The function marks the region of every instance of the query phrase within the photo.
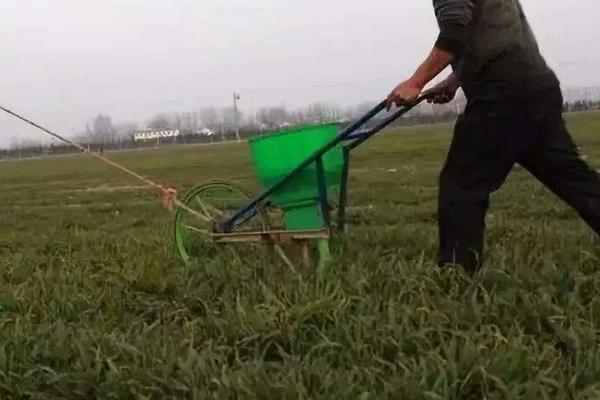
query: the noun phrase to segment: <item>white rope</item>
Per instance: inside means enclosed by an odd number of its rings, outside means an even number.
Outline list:
[[[160,190],[165,199],[166,196],[165,204],[171,209],[170,203],[188,212],[194,216],[206,222],[210,222],[213,220],[208,216],[204,215],[192,209],[180,201],[176,196],[175,190],[159,184],[135,172],[130,169],[111,160],[98,153],[92,152],[87,148],[64,137],[2,106],[0,106],[0,110],[19,119],[49,135],[65,143],[78,149],[83,153],[95,158],[129,175],[143,183],[149,187]]]

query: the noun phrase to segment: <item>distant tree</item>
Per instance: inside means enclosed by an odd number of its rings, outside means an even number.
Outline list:
[[[199,128],[198,123],[198,114],[195,112],[191,113],[190,114],[190,129],[195,130]]]
[[[277,129],[283,124],[290,121],[290,115],[288,111],[283,107],[268,107],[266,108],[262,108],[257,111],[256,115],[258,123],[267,127],[267,129]]]
[[[216,109],[211,107],[203,108],[199,113],[199,117],[202,124],[206,127],[214,131],[218,129],[219,125],[219,117],[218,113]]]
[[[115,130],[119,138],[127,138],[131,136],[134,132],[138,130],[138,124],[134,122],[121,122],[117,124],[115,124]]]
[[[148,128],[155,130],[164,130],[172,128],[174,124],[170,120],[169,115],[161,113],[152,117],[146,124]]]
[[[327,122],[338,121],[341,117],[341,113],[339,109],[335,106],[318,102],[316,102],[310,105],[309,105],[305,112],[306,117],[310,122],[319,123],[323,123]]]
[[[92,124],[91,133],[91,142],[98,144],[105,145],[119,141],[118,139],[115,128],[114,128],[111,117],[107,116],[108,115],[99,114],[95,119]]]
[[[10,140],[10,146],[9,148],[14,151],[14,150],[18,150],[22,148],[21,141],[21,139],[15,136],[12,136]]]
[[[307,107],[305,111],[306,118],[311,122],[315,122],[322,123],[325,121],[325,110],[323,105],[319,102],[315,102]]]
[[[222,108],[220,111],[221,116],[220,114],[222,124],[227,128],[225,129],[230,129],[234,128],[236,120],[236,112],[233,107],[225,107],[227,108]]]
[[[363,102],[355,107],[353,110],[353,115],[356,116],[361,115],[361,116],[365,114],[374,108],[376,104],[375,102]]]
[[[297,125],[311,122],[307,116],[305,110],[303,110],[297,109],[299,110],[294,110],[289,113],[290,122]]]
[[[173,128],[180,129],[182,128],[184,119],[183,118],[181,113],[176,113],[174,114],[173,114],[171,119],[172,121],[171,127]]]
[[[183,128],[182,129],[194,131],[198,129],[196,113],[186,112],[185,112],[181,114],[180,119],[181,122],[179,128]]]
[[[139,129],[138,124],[133,122],[123,122],[115,125],[116,134],[118,138],[119,142],[119,147],[121,147],[128,142],[133,142],[135,133]]]

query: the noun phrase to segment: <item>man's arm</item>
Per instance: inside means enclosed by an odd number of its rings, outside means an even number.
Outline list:
[[[411,78],[414,83],[421,88],[422,88],[433,79],[454,61],[455,55],[445,50],[435,47],[433,49],[425,61],[420,65]]]
[[[461,57],[465,50],[468,36],[473,21],[474,7],[473,0],[434,0],[434,7],[440,30],[435,46],[425,61],[420,65],[411,78],[397,86],[387,99],[388,110],[394,104],[401,106],[417,98],[425,86],[456,59]],[[455,77],[448,82],[455,83]]]
[[[436,42],[436,47],[453,54],[457,57],[461,57],[463,55],[474,17],[474,0],[433,0],[435,13],[440,29],[440,33]]]

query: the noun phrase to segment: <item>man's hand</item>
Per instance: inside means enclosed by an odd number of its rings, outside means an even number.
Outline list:
[[[427,58],[418,68],[410,79],[398,85],[385,101],[388,112],[395,103],[398,107],[409,104],[417,98],[425,86],[448,66],[450,65],[455,58],[454,55],[435,46]]]
[[[460,83],[456,75],[452,74],[442,82],[427,91],[432,94],[427,99],[427,103],[440,104],[447,104],[455,98],[457,90],[460,86]]]
[[[416,100],[423,88],[422,86],[416,83],[412,78],[400,84],[391,92],[386,101],[386,105],[388,112],[394,104],[398,107],[408,104]]]

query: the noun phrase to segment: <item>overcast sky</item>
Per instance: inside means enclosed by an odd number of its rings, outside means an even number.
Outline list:
[[[430,49],[438,32],[430,0],[156,0],[0,0],[0,103],[65,134],[77,134],[97,113],[107,113],[116,121],[144,122],[154,113],[162,111],[193,111],[205,106],[228,106],[234,90],[241,92],[241,110],[250,111],[264,105],[302,106],[316,100],[348,105],[384,97],[397,82],[409,75]],[[566,87],[600,85],[600,30],[599,26],[600,4],[599,0],[522,0],[544,53]],[[0,119],[0,145],[10,144],[12,138],[31,138],[38,134],[3,115]]]

